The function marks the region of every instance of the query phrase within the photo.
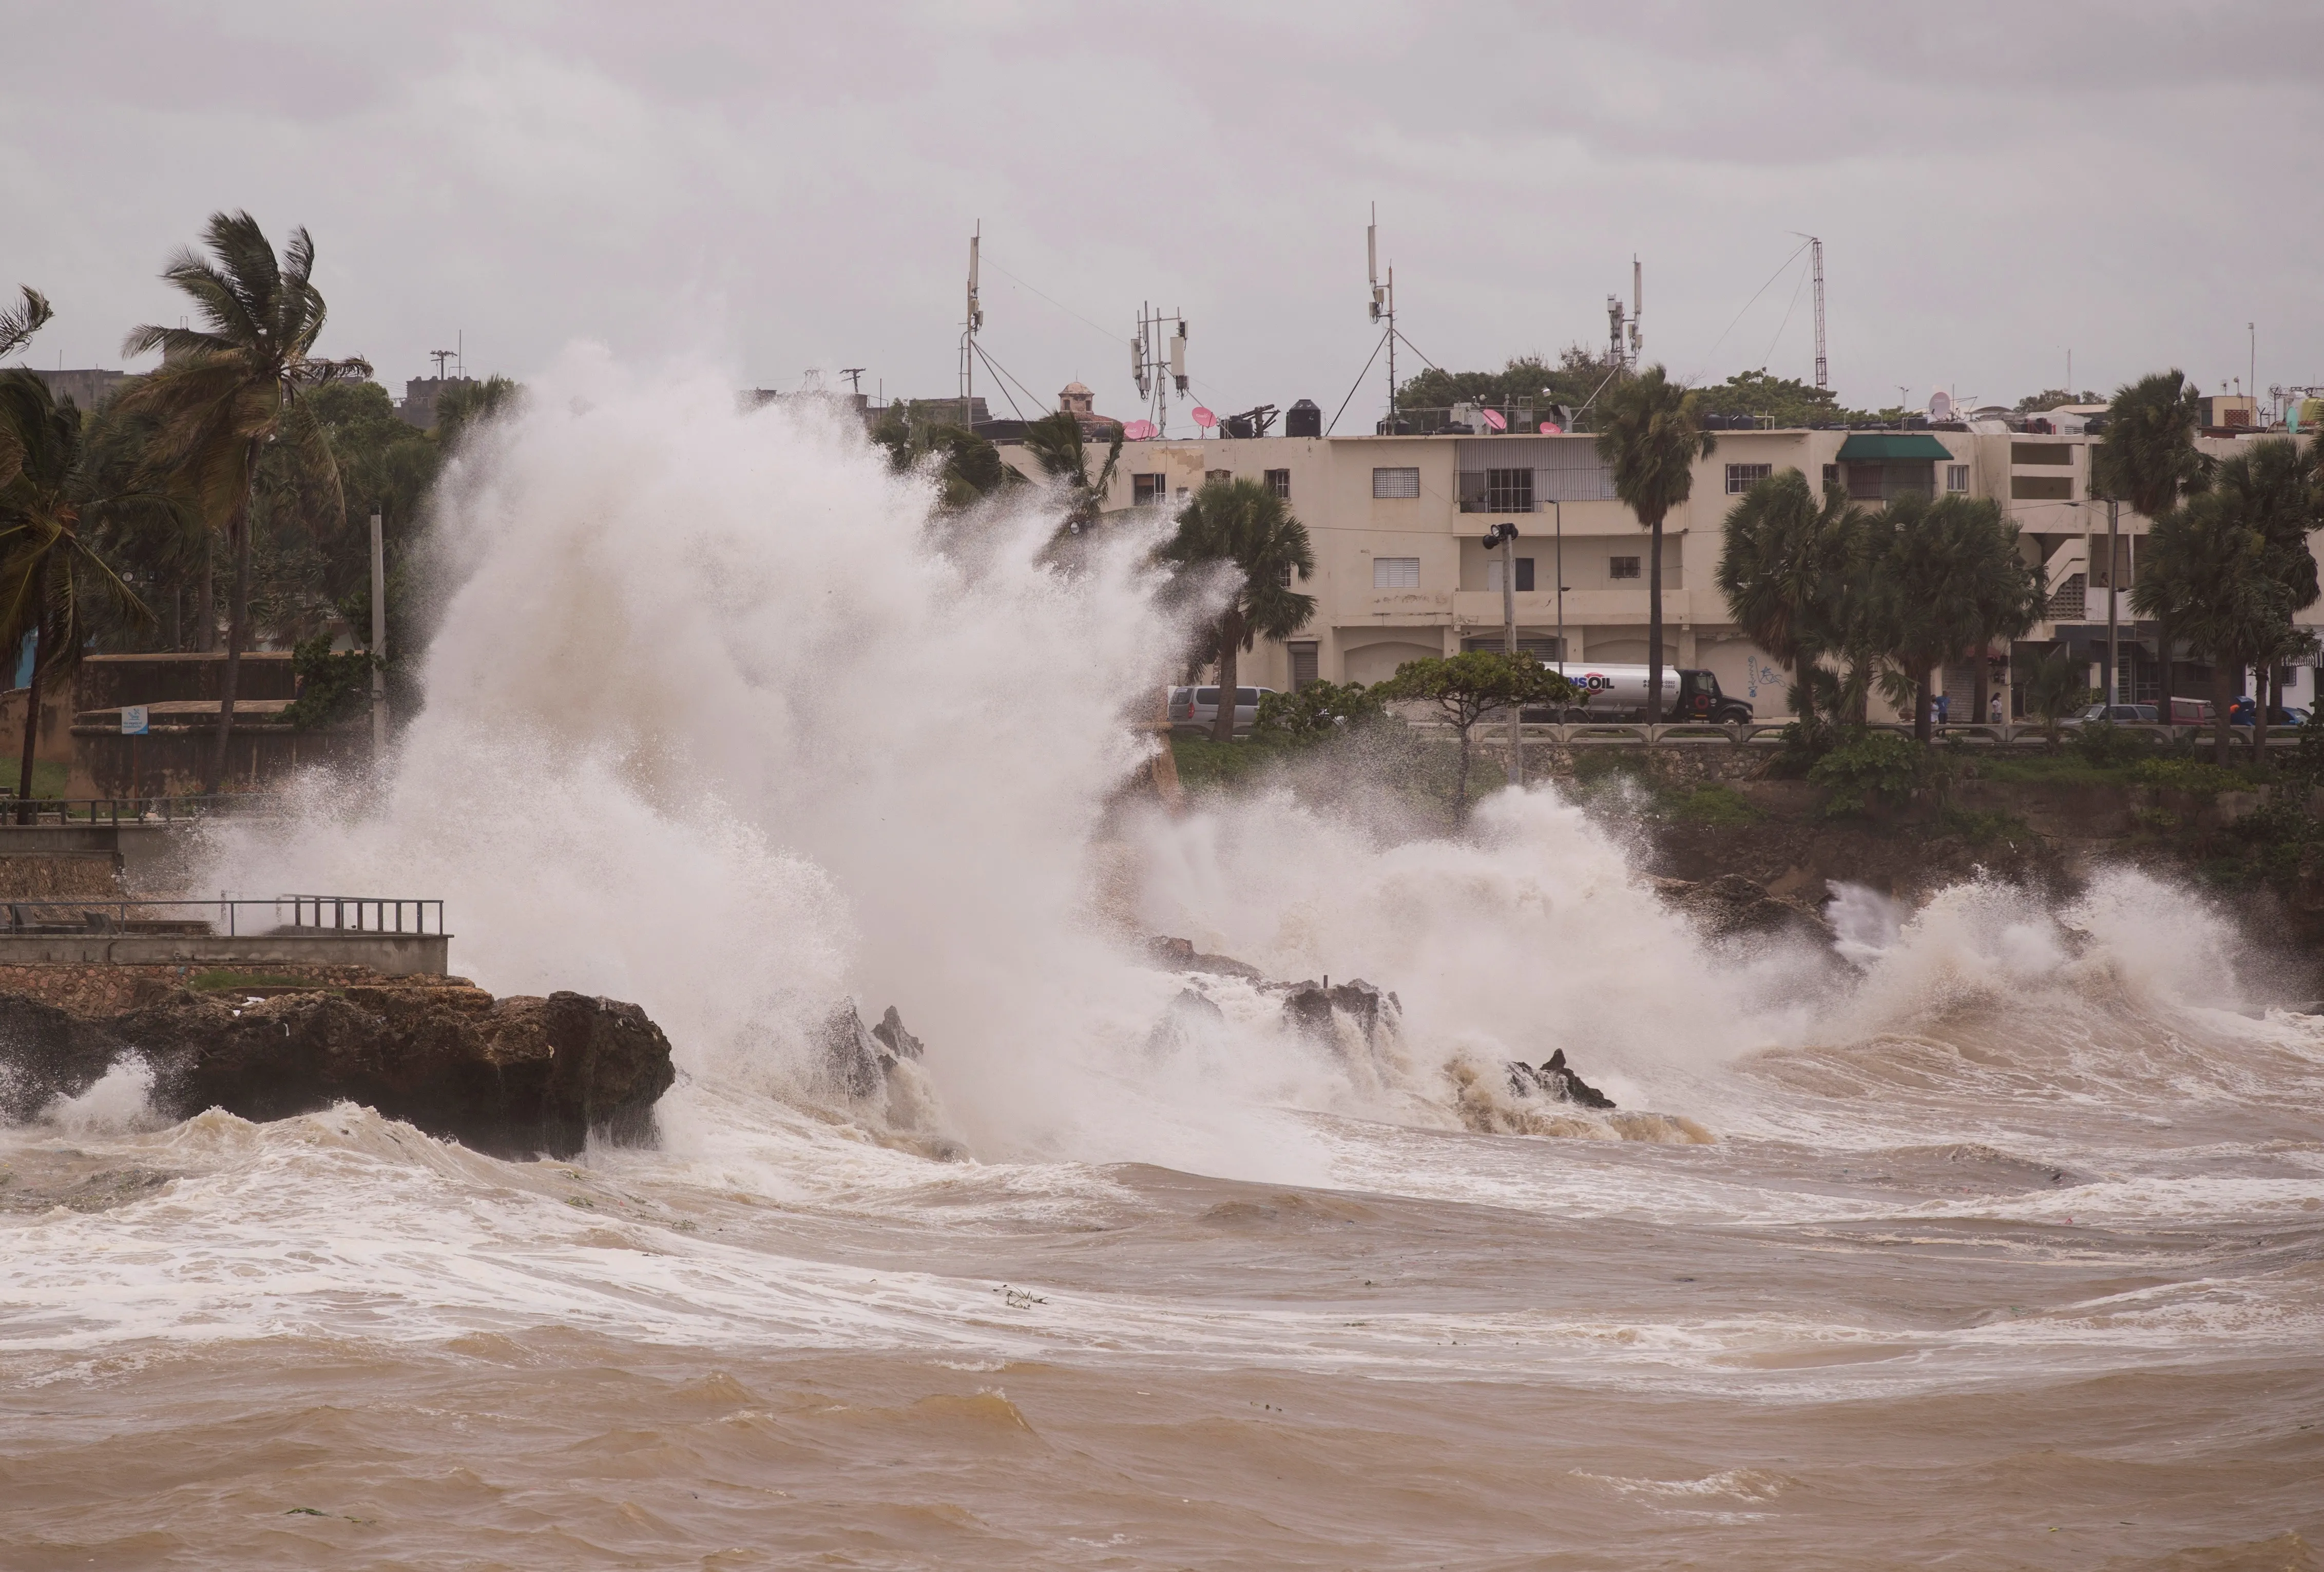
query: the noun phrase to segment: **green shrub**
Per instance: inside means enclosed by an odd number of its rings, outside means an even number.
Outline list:
[[[1938,833],[1957,835],[1972,844],[2015,843],[2029,838],[2034,832],[2021,817],[2000,809],[1983,810],[1965,809],[1949,803],[1939,814]]]
[[[1893,804],[1905,801],[1914,791],[1934,781],[1940,769],[1939,762],[1929,748],[1897,732],[1864,732],[1840,744],[1815,763],[1806,774],[1809,781],[1826,788],[1830,793],[1823,809],[1825,816],[1834,818],[1865,813],[1876,798]]]
[[[1764,817],[1764,813],[1732,786],[1720,782],[1702,785],[1673,801],[1668,809],[1670,818],[1683,822],[1718,827],[1734,827],[1752,823]]]
[[[1253,742],[1308,744],[1342,735],[1349,729],[1375,724],[1387,717],[1386,703],[1360,683],[1336,684],[1317,680],[1291,693],[1271,692],[1261,697],[1250,737]]]
[[[2209,799],[2223,791],[2249,791],[2254,783],[2241,772],[2197,758],[2146,758],[2133,767],[2131,779],[2137,784],[2191,793]]]
[[[2111,722],[2100,720],[2084,724],[2070,744],[2074,753],[2089,764],[2101,768],[2130,765],[2154,755],[2157,739],[2153,734],[2118,726]]]

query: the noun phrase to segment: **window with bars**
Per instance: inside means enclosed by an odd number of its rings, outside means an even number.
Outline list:
[[[1278,498],[1288,500],[1291,495],[1290,471],[1287,467],[1265,470],[1265,483],[1269,490]]]
[[[1418,467],[1375,467],[1372,472],[1373,495],[1376,499],[1417,499],[1421,494]]]
[[[1295,643],[1287,646],[1290,657],[1292,687],[1295,691],[1318,680],[1320,673],[1319,645],[1313,643]]]
[[[1489,468],[1485,471],[1485,501],[1488,512],[1532,512],[1534,508],[1534,471],[1529,467],[1517,468]]]
[[[1963,494],[1969,490],[1969,480],[1970,466],[1964,464],[1955,464],[1946,466],[1946,476],[1945,488],[1948,493]]]
[[[1232,469],[1223,468],[1214,468],[1205,470],[1205,483],[1229,481],[1233,478]]]
[[[1161,473],[1135,473],[1131,476],[1132,485],[1132,500],[1134,505],[1152,505],[1167,503],[1168,495],[1167,475]]]
[[[1836,463],[1823,465],[1821,485],[1824,489],[1828,490],[1840,484],[1840,466]]]
[[[1609,578],[1616,580],[1637,579],[1642,577],[1641,568],[1642,559],[1637,556],[1615,556],[1609,559]]]
[[[1725,490],[1728,495],[1738,495],[1748,493],[1754,485],[1771,476],[1773,472],[1772,464],[1744,464],[1732,463],[1725,465]]]
[[[1373,562],[1373,582],[1375,589],[1409,589],[1420,587],[1420,564],[1417,557],[1376,557]]]

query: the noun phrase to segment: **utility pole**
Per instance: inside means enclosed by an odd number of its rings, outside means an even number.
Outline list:
[[[1487,544],[1498,543],[1502,549],[1502,595],[1505,627],[1505,652],[1514,658],[1518,652],[1515,603],[1515,569],[1514,544],[1519,532],[1512,521],[1493,524]],[[1511,704],[1508,723],[1511,780],[1522,789],[1526,781],[1522,747],[1522,703]]]
[[[371,679],[371,717],[374,763],[384,758],[387,744],[388,714],[383,666],[385,643],[385,597],[383,563],[383,532],[382,511],[375,504],[370,521],[371,575],[371,652],[373,661]]]
[[[1388,356],[1388,390],[1386,431],[1395,435],[1397,429],[1397,384],[1396,374],[1396,324],[1392,264],[1388,267],[1386,284],[1382,284],[1377,248],[1377,206],[1375,202],[1367,231],[1368,273],[1370,293],[1369,307],[1370,319],[1375,323],[1385,322],[1384,344]]]
[[[2118,701],[2117,679],[2119,668],[2118,621],[2119,569],[2118,501],[2110,497],[2107,502],[2107,534],[2109,551],[2107,580],[2107,663],[2105,686],[2105,700],[2108,707],[2107,719],[2113,720],[2112,707]]]
[[[982,326],[982,317],[979,290],[979,269],[981,241],[981,219],[971,239],[964,329],[960,357],[960,392],[961,415],[959,423],[964,430],[973,428],[973,393],[975,338]]]

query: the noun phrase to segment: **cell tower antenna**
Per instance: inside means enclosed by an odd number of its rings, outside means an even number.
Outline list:
[[[1641,363],[1642,339],[1641,327],[1642,310],[1642,266],[1637,255],[1634,253],[1633,264],[1634,274],[1632,308],[1628,331],[1629,361],[1634,371]]]
[[[1187,323],[1181,310],[1166,315],[1148,302],[1141,305],[1131,341],[1133,377],[1141,397],[1148,400],[1155,435],[1167,435],[1167,411],[1172,390],[1183,398],[1188,392],[1190,380],[1186,366]]]
[[[1829,389],[1826,340],[1825,293],[1822,243],[1819,237],[1809,236],[1812,258],[1812,301],[1815,347],[1814,369],[1816,387],[1820,390]]]
[[[973,233],[969,249],[969,264],[960,356],[960,375],[961,427],[969,428],[973,421],[973,365],[976,353],[975,338],[982,324],[979,283],[981,219]]]
[[[457,351],[437,350],[429,352],[429,357],[436,362],[436,379],[440,382],[444,379],[446,363],[456,358]]]
[[[1397,414],[1397,385],[1395,365],[1397,337],[1393,268],[1390,264],[1383,285],[1378,257],[1377,235],[1377,203],[1372,203],[1367,230],[1368,280],[1370,286],[1369,316],[1374,323],[1385,323],[1384,346],[1388,353],[1388,402],[1387,427],[1391,435],[1396,431]]]

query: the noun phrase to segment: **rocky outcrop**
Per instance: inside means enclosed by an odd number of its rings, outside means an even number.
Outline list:
[[[1829,947],[1837,939],[1833,929],[1819,910],[1796,898],[1779,897],[1741,874],[1729,874],[1696,883],[1664,877],[1653,880],[1657,893],[1665,903],[1691,917],[1707,938],[1717,939],[1755,935],[1791,935]]]
[[[1176,994],[1150,1031],[1146,1045],[1148,1054],[1161,1057],[1215,1041],[1226,1030],[1226,1017],[1216,1003],[1192,988],[1185,988]]]
[[[1537,1068],[1514,1060],[1508,1067],[1510,1092],[1520,1097],[1545,1096],[1554,1100],[1595,1109],[1611,1109],[1617,1106],[1611,1098],[1586,1083],[1567,1065],[1563,1050],[1559,1049]]]
[[[1326,979],[1320,985],[1311,980],[1284,985],[1283,1016],[1286,1025],[1331,1047],[1339,1044],[1334,1016],[1344,1016],[1355,1025],[1368,1048],[1380,1050],[1400,1022],[1400,1003],[1393,993],[1387,993],[1359,978],[1333,985]]]
[[[866,1029],[852,999],[832,1010],[818,1033],[825,1075],[836,1089],[853,1098],[871,1097],[887,1084],[899,1060],[922,1059],[925,1050],[922,1041],[904,1028],[898,1010],[890,1004],[878,1026]]]
[[[1165,970],[1232,976],[1253,982],[1263,981],[1264,976],[1259,968],[1229,957],[1197,952],[1190,939],[1167,937],[1147,939],[1146,953],[1152,962]]]
[[[820,1052],[818,1096],[844,1102],[846,1118],[881,1138],[944,1161],[965,1157],[967,1150],[953,1136],[934,1087],[919,1066],[926,1050],[923,1042],[905,1028],[898,1010],[890,1005],[876,1026],[865,1028],[854,1002],[848,999],[831,1010],[816,1035]]]
[[[477,989],[435,987],[303,991],[239,1002],[182,992],[111,1019],[83,1019],[22,995],[0,995],[0,1115],[17,1122],[37,1115],[55,1098],[78,1096],[124,1054],[142,1058],[153,1073],[147,1103],[156,1115],[175,1122],[216,1106],[251,1120],[276,1120],[349,1100],[494,1156],[576,1155],[592,1135],[626,1144],[650,1141],[654,1104],[675,1079],[668,1038],[636,1005],[569,993],[496,1000]]]

